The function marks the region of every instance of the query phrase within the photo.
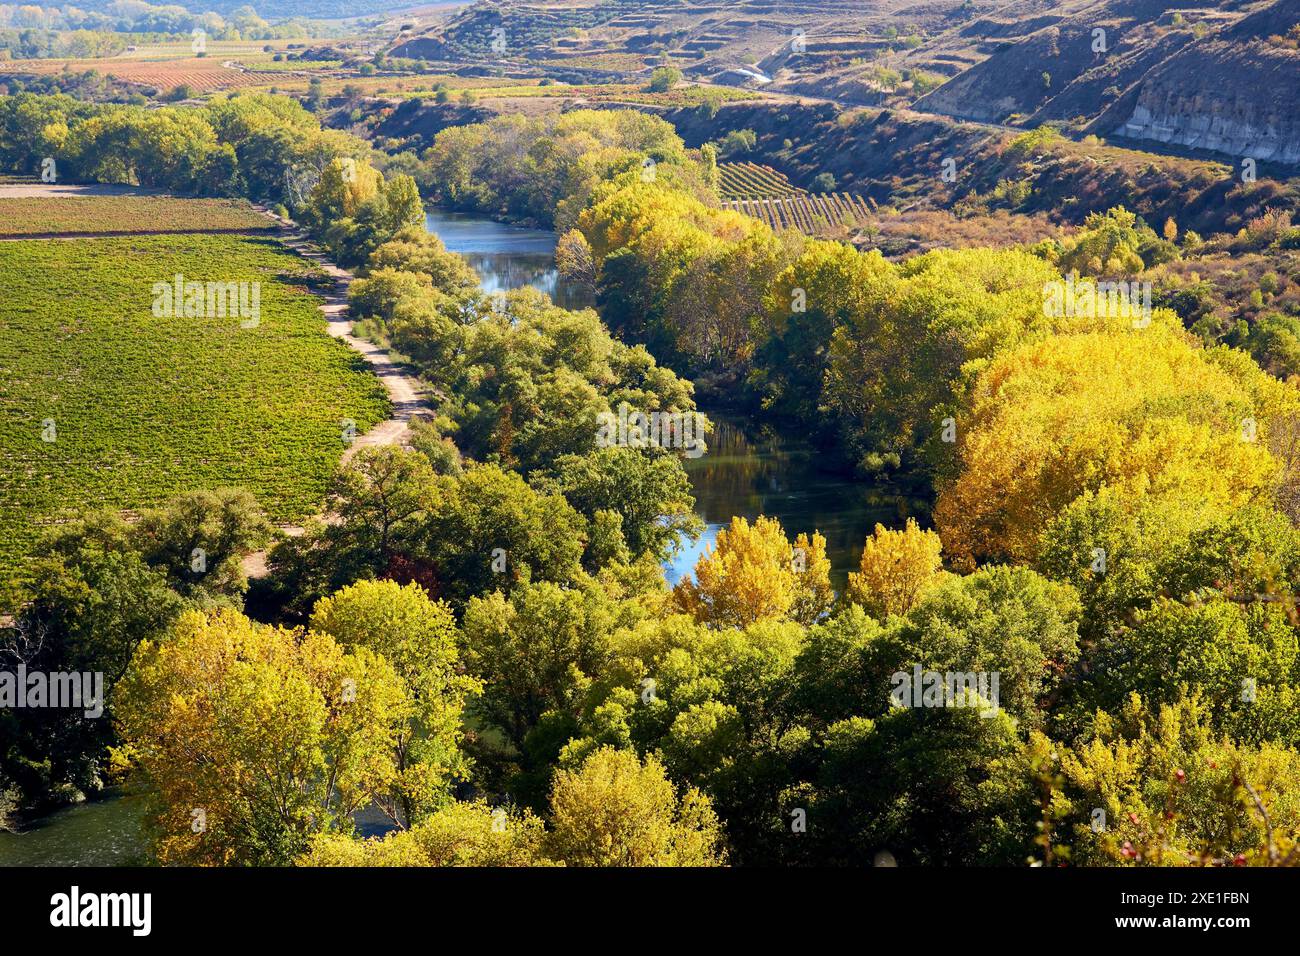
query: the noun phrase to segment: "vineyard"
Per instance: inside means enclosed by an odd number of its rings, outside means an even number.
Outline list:
[[[92,71],[126,82],[165,91],[183,85],[200,94],[263,84],[267,76],[223,66],[220,60],[208,56],[155,60],[137,60],[114,58],[78,60],[20,60],[0,62],[0,78],[7,74],[26,74],[49,75],[62,73],[66,69],[74,73]]]
[[[75,242],[24,240],[0,243],[0,578],[11,578],[42,527],[92,505],[136,509],[185,490],[236,485],[251,489],[275,519],[297,519],[316,509],[343,448],[341,423],[350,418],[362,432],[386,416],[387,401],[383,387],[346,345],[326,335],[318,301],[304,286],[314,268],[265,238],[196,235],[92,239]],[[154,282],[170,282],[177,273],[192,281],[260,282],[260,320],[257,327],[243,328],[239,318],[159,318],[153,314]]]
[[[870,208],[861,196],[847,193],[834,193],[766,199],[726,200],[722,205],[762,221],[775,230],[794,229],[809,235],[819,235],[840,226],[851,227],[871,219]]]
[[[506,99],[535,98],[572,100],[576,102],[594,102],[621,103],[677,108],[698,106],[710,99],[726,102],[733,102],[754,99],[758,94],[729,87],[702,85],[683,85],[663,92],[647,92],[643,85],[620,83],[585,84],[570,84],[558,83],[543,85],[531,82],[485,87],[471,87],[457,76],[448,86],[453,95],[463,88],[471,88],[477,99]],[[430,91],[417,95],[426,97],[434,94]]]
[[[37,197],[9,198],[0,193],[0,235],[5,237],[89,233],[115,233],[255,232],[275,229],[275,224],[244,202],[233,200],[205,199],[183,199],[161,196]]]
[[[723,199],[732,200],[778,198],[804,195],[805,191],[794,186],[784,175],[768,166],[747,162],[719,163],[720,192]]]

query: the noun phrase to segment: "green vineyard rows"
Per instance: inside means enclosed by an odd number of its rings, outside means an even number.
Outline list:
[[[343,449],[343,420],[353,419],[360,433],[386,417],[386,392],[358,355],[326,334],[318,300],[303,285],[315,268],[270,240],[250,237],[186,236],[0,242],[0,582],[12,577],[43,526],[91,506],[137,509],[190,489],[243,486],[255,494],[275,520],[298,519],[316,510]],[[260,282],[260,325],[242,329],[239,318],[157,318],[152,311],[154,282],[170,282],[178,272],[191,281]],[[54,422],[54,441],[46,441],[49,420]]]
[[[723,200],[755,199],[805,195],[805,191],[792,185],[785,176],[770,167],[747,162],[719,163],[720,190]]]

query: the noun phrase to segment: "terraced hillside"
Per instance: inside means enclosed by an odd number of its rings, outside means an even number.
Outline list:
[[[561,77],[642,78],[658,65],[673,64],[691,78],[827,99],[845,104],[913,109],[994,124],[1030,127],[1051,121],[1076,130],[1285,162],[1300,162],[1300,110],[1293,92],[1300,87],[1300,4],[1293,0],[926,0],[810,0],[796,4],[766,0],[702,3],[679,0],[576,0],[542,5],[498,0],[471,4],[448,21],[393,47],[393,54],[459,64],[506,65]]]

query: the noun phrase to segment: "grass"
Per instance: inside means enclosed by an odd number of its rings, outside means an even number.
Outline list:
[[[388,405],[382,385],[355,354],[325,333],[318,299],[306,290],[314,268],[270,239],[195,235],[92,239],[73,242],[29,240],[0,243],[0,583],[15,576],[43,526],[93,506],[135,509],[187,490],[225,486],[248,487],[276,520],[298,519],[316,510],[341,453],[343,421],[352,418],[362,432],[386,416]],[[153,284],[179,274],[198,281],[261,281],[261,319],[257,328],[242,328],[238,318],[155,318]],[[42,440],[46,419],[55,422],[54,442]]]
[[[276,228],[274,223],[245,203],[234,200],[201,199],[196,200],[159,196],[100,196],[96,197],[56,197],[0,198],[0,236],[30,236],[75,233],[211,232],[264,231]]]

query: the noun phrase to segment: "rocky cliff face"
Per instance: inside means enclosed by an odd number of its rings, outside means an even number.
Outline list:
[[[1300,164],[1300,54],[1288,36],[1300,20],[1300,8],[1292,3],[1278,3],[1241,20],[1219,37],[1193,44],[1168,60],[1143,80],[1131,113],[1113,131],[1117,135],[1281,163]]]
[[[1212,151],[1230,155],[1290,164],[1300,164],[1300,106],[1294,96],[1300,77],[1300,59],[1293,62],[1289,92],[1287,97],[1270,96],[1261,76],[1234,76],[1232,83],[1217,83],[1212,75],[1180,72],[1150,79],[1143,86],[1131,116],[1114,132],[1120,136]],[[1246,73],[1265,74],[1273,71],[1247,70]]]
[[[1017,113],[1031,126],[1050,120],[1089,120],[1088,131],[1287,164],[1300,164],[1300,50],[1295,27],[1300,18],[1300,0],[1203,0],[1172,3],[1164,0],[1069,0],[1051,6],[1057,22],[1028,33],[1001,36],[995,29],[1000,22],[984,17],[961,31],[1000,44],[986,59],[962,72],[916,103],[916,108],[981,121],[1004,122]],[[1026,17],[1016,24],[1043,22],[1044,17]],[[1097,43],[1097,25],[1103,25],[1103,42]],[[1026,16],[1024,4],[1013,11]]]

